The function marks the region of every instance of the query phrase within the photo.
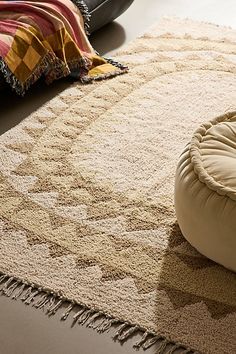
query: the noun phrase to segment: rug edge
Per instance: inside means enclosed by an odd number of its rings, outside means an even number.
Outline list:
[[[66,303],[67,307],[59,318],[60,321],[65,321],[70,318],[72,322],[71,327],[77,324],[94,330],[100,334],[107,332],[115,328],[115,333],[110,337],[121,344],[131,339],[134,334],[140,333],[142,336],[133,346],[134,349],[141,349],[145,350],[158,343],[158,349],[157,354],[204,354],[181,343],[172,340],[152,330],[130,322],[120,318],[116,318],[97,308],[90,307],[87,305],[65,297],[62,293],[54,291],[48,288],[43,287],[38,284],[26,281],[17,277],[7,274],[0,270],[0,296],[11,298],[11,300],[20,300],[26,305],[30,305],[38,310],[42,310],[46,316],[50,317],[55,315],[59,309],[61,309]],[[78,306],[79,310],[71,316],[71,312]],[[165,351],[169,347],[168,352]]]

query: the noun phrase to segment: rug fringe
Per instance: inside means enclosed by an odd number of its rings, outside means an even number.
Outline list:
[[[16,291],[12,297],[12,299],[16,300],[22,295],[25,288],[25,284],[23,282],[22,284],[18,290],[17,293]]]
[[[76,324],[84,325],[95,330],[99,333],[108,332],[111,328],[115,328],[114,340],[122,343],[132,338],[133,335],[138,334],[142,334],[142,338],[133,345],[134,349],[141,349],[145,350],[156,344],[160,345],[159,346],[155,354],[202,354],[179,343],[175,343],[169,339],[150,330],[146,330],[140,326],[132,324],[129,322],[114,318],[96,309],[92,309],[85,305],[77,303],[64,297],[60,294],[44,288],[35,284],[25,282],[15,277],[9,276],[0,272],[0,294],[15,300],[20,300],[25,304],[44,311],[47,316],[55,315],[61,307],[67,306],[60,318],[61,321],[65,321],[70,317],[72,317],[72,327]],[[77,312],[72,316],[70,316],[72,312],[77,308]]]
[[[74,307],[74,303],[69,303],[69,306],[68,307],[61,317],[61,320],[64,321],[67,319],[70,313],[73,309]]]

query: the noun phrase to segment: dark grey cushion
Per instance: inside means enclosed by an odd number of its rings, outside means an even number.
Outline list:
[[[90,13],[93,9],[95,9],[96,8],[104,2],[106,0],[84,0],[84,1],[86,4],[89,10]]]
[[[91,15],[90,24],[90,33],[91,33],[112,21],[119,16],[131,5],[134,0],[84,0],[88,8]]]

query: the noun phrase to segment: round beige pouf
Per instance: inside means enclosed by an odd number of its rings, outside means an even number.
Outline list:
[[[201,126],[195,133],[191,141],[186,147],[181,156],[177,167],[175,185],[175,205],[178,222],[184,236],[200,253],[230,269],[236,271],[236,112],[232,112],[219,117],[208,123]]]

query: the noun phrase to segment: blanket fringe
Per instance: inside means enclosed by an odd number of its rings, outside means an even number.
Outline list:
[[[87,75],[83,76],[80,77],[80,81],[85,84],[90,83],[94,81],[99,81],[105,79],[111,78],[119,75],[127,73],[129,70],[130,69],[126,66],[116,61],[111,58],[104,57],[104,58],[109,64],[113,65],[116,69],[116,70],[106,73],[97,75],[98,76],[91,77]],[[98,55],[100,54],[96,52]]]
[[[94,81],[101,80],[113,77],[122,74],[126,73],[128,71],[128,67],[121,64],[109,58],[105,58],[109,64],[110,63],[117,68],[115,70],[105,74],[100,74],[93,77],[89,77],[87,73],[90,65],[89,60],[85,57],[83,57],[78,60],[74,60],[66,64],[49,52],[44,57],[41,62],[27,80],[26,82],[22,83],[18,80],[14,74],[10,71],[7,65],[4,60],[0,56],[0,73],[2,73],[4,77],[6,82],[15,90],[18,95],[24,96],[26,92],[42,75],[46,75],[46,83],[49,84],[56,80],[70,75],[77,78],[83,83],[90,83]],[[73,72],[76,72],[76,75],[73,75]]]
[[[18,95],[23,96],[28,89],[32,85],[45,73],[46,73],[50,65],[53,65],[52,53],[47,53],[42,59],[40,63],[31,75],[27,80],[26,82],[22,83],[17,79],[15,75],[11,72],[4,60],[0,57],[0,71],[3,75],[5,79],[6,82],[15,90]]]
[[[19,299],[25,304],[44,311],[46,315],[50,316],[55,315],[61,307],[65,307],[64,311],[59,317],[60,321],[65,321],[70,317],[72,320],[72,326],[79,324],[95,330],[99,333],[109,332],[114,327],[116,332],[112,335],[114,340],[122,343],[130,339],[137,334],[143,334],[138,341],[133,345],[134,349],[141,349],[145,350],[154,345],[158,346],[155,354],[202,354],[181,344],[176,343],[161,335],[158,335],[151,330],[147,330],[137,325],[132,324],[129,322],[114,318],[98,310],[65,298],[59,293],[55,293],[50,290],[31,283],[28,283],[17,278],[4,274],[0,272],[0,294],[15,300]]]
[[[94,81],[99,81],[105,79],[114,77],[128,72],[129,70],[128,66],[124,65],[109,57],[103,57],[107,62],[108,63],[112,65],[117,69],[108,73],[102,74],[92,77],[87,76],[89,75],[82,76],[80,77],[80,81],[85,84],[90,83]],[[101,55],[95,50],[95,53],[99,56]]]
[[[87,35],[90,35],[89,31],[90,25],[90,19],[91,15],[90,14],[87,6],[83,0],[72,0],[73,3],[77,6],[81,13],[83,17],[84,21],[84,27]]]

